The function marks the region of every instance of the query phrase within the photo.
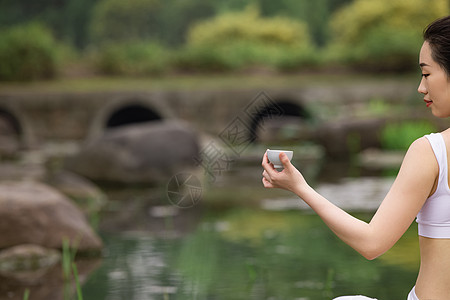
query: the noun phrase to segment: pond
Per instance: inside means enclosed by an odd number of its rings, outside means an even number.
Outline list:
[[[393,248],[374,261],[368,261],[338,239],[324,224],[320,219],[290,194],[282,191],[263,189],[260,183],[261,167],[257,164],[246,164],[238,170],[232,170],[213,185],[204,194],[204,202],[190,208],[177,208],[158,195],[165,192],[160,189],[109,191],[111,202],[109,210],[102,217],[100,232],[106,246],[101,264],[85,281],[82,288],[84,299],[108,300],[179,299],[234,299],[292,299],[301,300],[330,299],[342,295],[362,294],[382,300],[393,300],[404,299],[415,282],[419,264],[417,226],[414,222],[407,232]],[[368,198],[365,205],[350,205],[349,209],[358,217],[368,221],[392,182],[392,177],[381,176],[379,172],[367,172],[344,163],[323,166],[318,170],[310,170],[311,174],[316,173],[314,185],[324,193],[334,194],[337,202],[349,195]]]

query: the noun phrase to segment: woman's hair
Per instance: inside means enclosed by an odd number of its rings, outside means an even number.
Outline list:
[[[423,35],[424,40],[429,43],[432,53],[432,57],[445,71],[450,78],[450,15],[436,20],[425,28]]]

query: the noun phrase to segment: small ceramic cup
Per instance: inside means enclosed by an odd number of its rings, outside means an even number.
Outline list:
[[[278,169],[282,169],[283,167],[283,166],[279,158],[280,153],[284,153],[288,156],[289,160],[291,160],[293,156],[293,151],[287,150],[273,150],[267,149],[267,153],[269,161],[274,165],[274,168]]]

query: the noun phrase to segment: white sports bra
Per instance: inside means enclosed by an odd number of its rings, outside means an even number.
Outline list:
[[[418,214],[416,220],[418,224],[418,235],[431,238],[450,238],[450,190],[448,182],[448,173],[447,152],[444,140],[440,133],[434,133],[424,136],[427,138],[431,145],[439,166],[439,177],[436,191],[426,201],[424,205]]]

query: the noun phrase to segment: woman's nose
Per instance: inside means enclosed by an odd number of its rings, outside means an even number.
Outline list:
[[[424,83],[424,78],[423,76],[418,87],[418,92],[425,95],[426,93],[427,95],[427,90]]]

